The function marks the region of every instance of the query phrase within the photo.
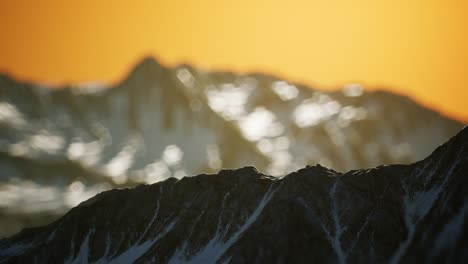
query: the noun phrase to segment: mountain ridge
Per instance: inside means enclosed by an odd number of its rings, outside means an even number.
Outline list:
[[[465,190],[468,185],[466,174],[468,170],[468,129],[467,127],[424,159],[411,165],[389,165],[340,173],[319,165],[306,167],[281,178],[264,175],[252,166],[233,170],[222,170],[217,174],[205,174],[179,179],[172,178],[150,185],[141,185],[131,189],[112,190],[100,194],[76,207],[55,222],[44,227],[25,230],[9,238],[0,240],[0,253],[5,263],[37,260],[41,262],[62,261],[69,263],[81,262],[190,263],[255,263],[276,261],[293,263],[320,262],[385,262],[396,263],[417,261],[463,263],[467,260],[468,238],[468,197]]]
[[[70,208],[104,190],[160,181],[173,177],[218,172],[220,168],[237,168],[252,164],[268,175],[282,176],[311,164],[319,163],[338,171],[372,167],[382,164],[404,163],[409,164],[423,158],[439,145],[462,129],[462,124],[421,106],[408,98],[383,92],[368,92],[359,86],[348,86],[339,91],[330,92],[313,89],[263,74],[243,74],[207,72],[185,65],[169,68],[150,58],[138,64],[125,80],[111,88],[92,86],[69,85],[64,89],[49,89],[45,86],[0,77],[0,215],[0,237],[10,235],[24,227],[41,225],[58,218]],[[26,198],[19,195],[19,190],[29,193]]]

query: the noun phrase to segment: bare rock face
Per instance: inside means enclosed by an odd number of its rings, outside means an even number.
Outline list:
[[[222,170],[217,174],[206,174],[178,179],[172,178],[150,185],[141,185],[134,188],[106,191],[80,204],[58,220],[46,226],[24,230],[18,234],[0,241],[0,262],[5,263],[133,263],[348,263],[468,263],[468,177],[468,127],[424,159],[411,165],[391,165],[342,173],[320,166],[306,167],[281,178],[264,175],[251,166],[235,170]]]

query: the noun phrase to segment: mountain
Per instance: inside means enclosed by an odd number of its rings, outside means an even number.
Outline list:
[[[306,167],[281,178],[264,175],[252,167],[233,170],[222,170],[217,174],[202,174],[194,177],[172,178],[150,185],[141,185],[136,188],[106,191],[80,204],[58,220],[46,226],[24,230],[18,234],[0,241],[1,263],[108,263],[348,263],[468,263],[468,177],[468,128],[466,128],[423,160],[410,165],[391,165],[342,173],[320,166]]]
[[[373,167],[383,164],[403,163],[408,164],[423,158],[462,128],[462,124],[423,107],[405,97],[385,92],[367,92],[357,85],[345,86],[342,91],[325,92],[298,84],[292,84],[274,77],[262,74],[239,75],[225,72],[207,72],[183,65],[169,69],[151,58],[146,58],[134,68],[126,79],[112,88],[94,84],[69,86],[55,89],[42,85],[20,82],[5,76],[0,77],[0,237],[13,234],[23,228],[49,223],[76,205],[100,192],[114,188],[132,187],[142,183],[152,183],[175,177],[215,172],[222,168],[237,168],[252,164],[261,171],[276,176],[283,176],[307,165],[319,163],[338,171]]]

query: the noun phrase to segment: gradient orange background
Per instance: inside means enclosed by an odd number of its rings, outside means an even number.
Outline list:
[[[111,83],[121,80],[134,64],[144,56],[153,55],[164,64],[171,65],[186,62],[205,69],[228,70],[239,72],[259,71],[274,74],[292,81],[305,83],[322,89],[335,89],[346,83],[357,82],[364,84],[368,89],[383,88],[411,96],[419,102],[464,121],[468,121],[468,108],[465,103],[468,96],[468,0],[402,0],[382,1],[370,0],[348,1],[343,0],[263,1],[244,0],[230,1],[203,0],[189,1],[170,0],[146,1],[68,1],[48,0],[14,1],[0,0],[0,71],[9,73],[17,78],[58,84],[98,80]]]

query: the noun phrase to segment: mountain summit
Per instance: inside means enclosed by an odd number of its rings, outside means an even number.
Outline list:
[[[142,185],[132,189],[113,190],[102,193],[80,204],[54,223],[39,228],[27,229],[12,237],[0,241],[0,262],[5,263],[59,262],[70,263],[315,263],[345,262],[388,263],[468,263],[468,180],[466,176],[468,169],[468,127],[424,159],[411,165],[391,165],[342,173],[320,166],[306,167],[281,178],[267,176],[250,167],[234,170],[222,170],[217,174],[206,174],[178,179],[172,178],[150,185]]]

